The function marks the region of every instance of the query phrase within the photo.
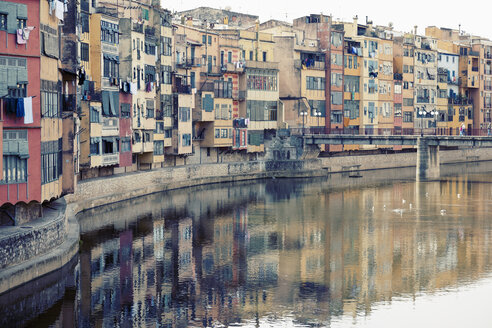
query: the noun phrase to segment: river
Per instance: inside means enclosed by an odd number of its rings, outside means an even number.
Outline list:
[[[489,298],[492,292],[492,164],[446,165],[441,168],[442,179],[434,181],[415,183],[415,168],[396,169],[333,175],[316,179],[276,179],[234,184],[210,185],[151,195],[79,213],[81,244],[79,255],[67,271],[51,279],[34,295],[16,291],[1,296],[0,301],[8,315],[2,324],[44,327],[78,326],[83,327],[356,327],[492,327]],[[54,304],[44,305],[42,298],[52,298]]]

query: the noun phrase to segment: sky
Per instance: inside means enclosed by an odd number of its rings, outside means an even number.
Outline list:
[[[313,0],[306,3],[302,1],[276,0],[177,0],[168,1],[162,0],[162,7],[175,11],[181,11],[203,6],[223,9],[229,6],[234,11],[260,16],[261,22],[271,19],[283,20],[291,23],[294,18],[301,17],[313,13],[317,14],[322,13],[327,15],[331,14],[334,19],[338,18],[350,22],[356,14],[359,18],[359,23],[365,24],[366,15],[376,25],[387,25],[392,22],[396,30],[406,32],[412,31],[414,26],[418,25],[418,33],[423,35],[427,26],[434,26],[458,29],[460,23],[462,31],[487,38],[492,39],[492,27],[489,23],[492,19],[492,2],[485,0],[473,0],[465,1],[450,0],[446,1],[438,0],[410,0],[406,1],[390,0],[375,0],[371,1],[355,0],[350,1],[342,0],[331,0],[327,1]]]

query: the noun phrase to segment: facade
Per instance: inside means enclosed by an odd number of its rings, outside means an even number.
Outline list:
[[[63,193],[62,158],[62,139],[63,133],[61,85],[59,37],[60,33],[59,26],[65,15],[64,11],[55,12],[50,10],[48,1],[0,1],[1,40],[0,73],[1,118],[0,129],[0,153],[2,157],[0,180],[0,204],[3,210],[1,216],[2,224],[20,224],[29,217],[38,217],[42,215],[41,203],[60,197]],[[72,190],[74,186],[64,186]]]

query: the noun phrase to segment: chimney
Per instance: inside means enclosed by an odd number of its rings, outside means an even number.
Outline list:
[[[353,23],[356,27],[358,23],[358,15],[357,15],[353,17]]]
[[[186,25],[192,27],[193,25],[193,17],[189,16],[187,17],[186,18]]]
[[[418,26],[416,24],[414,27],[414,34],[417,35],[417,30]]]

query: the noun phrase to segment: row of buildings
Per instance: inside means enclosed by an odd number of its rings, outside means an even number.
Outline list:
[[[147,170],[167,166],[257,159],[265,154],[265,139],[270,139],[277,131],[310,132],[412,134],[417,130],[427,133],[456,134],[462,125],[468,133],[486,133],[491,121],[492,69],[492,42],[449,29],[429,27],[424,35],[397,32],[390,26],[376,26],[366,18],[366,23],[333,21],[330,16],[312,15],[295,19],[292,24],[273,20],[260,24],[257,16],[207,8],[200,8],[176,14],[161,8],[158,0],[25,0],[0,1],[0,92],[1,102],[0,123],[0,206],[0,224],[21,223],[24,214],[41,214],[41,204],[74,191],[78,180],[139,170]],[[358,150],[358,146],[325,146],[324,151]]]

